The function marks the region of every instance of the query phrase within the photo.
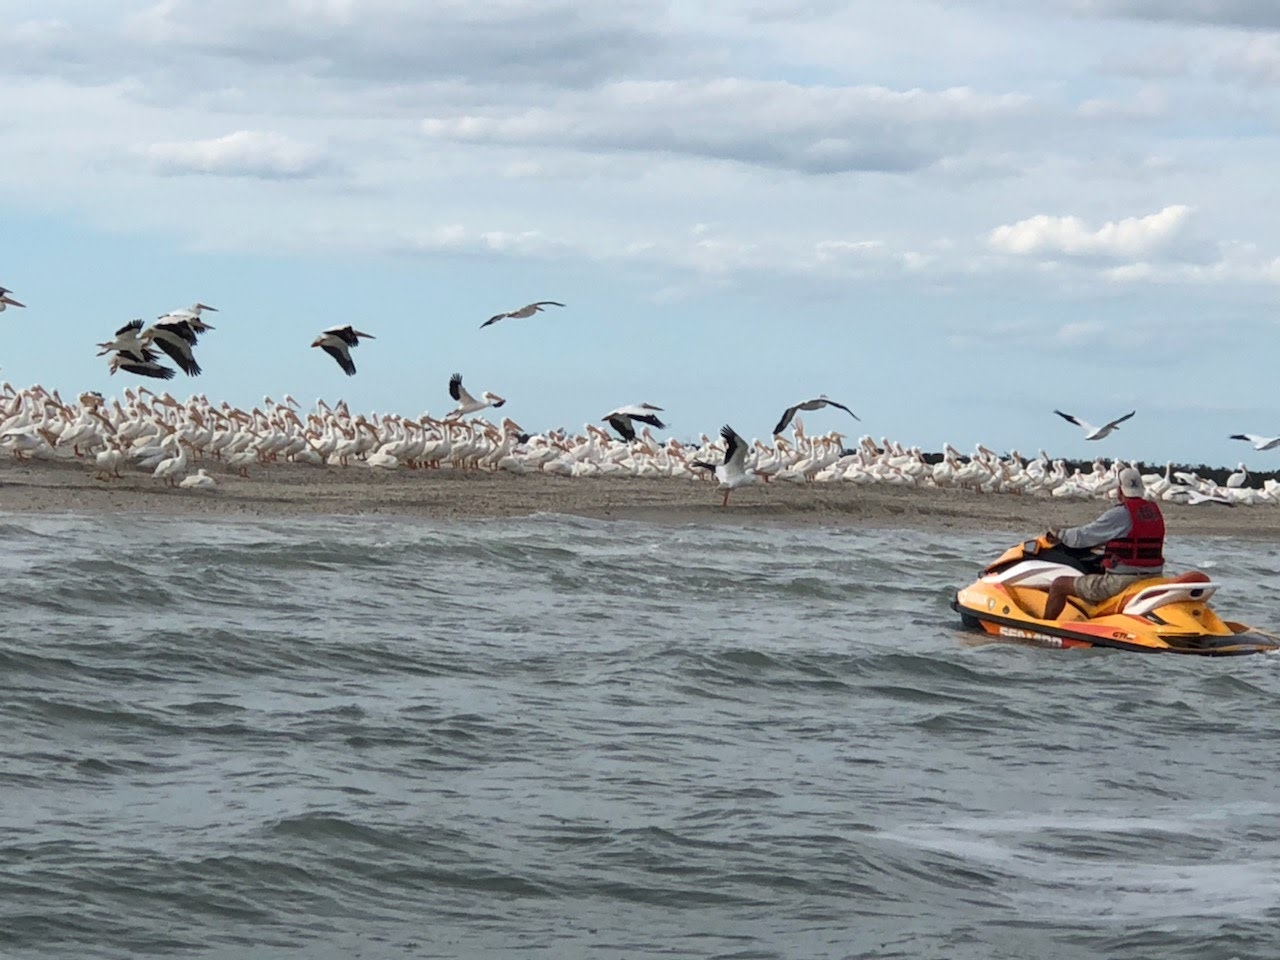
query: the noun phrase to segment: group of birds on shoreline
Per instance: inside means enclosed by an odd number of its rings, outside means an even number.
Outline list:
[[[531,469],[574,476],[619,475],[715,478],[726,506],[733,490],[774,479],[971,487],[981,492],[1014,492],[1061,496],[1093,496],[1109,492],[1123,461],[1106,468],[1101,458],[1087,477],[1046,456],[1026,462],[1013,451],[1007,462],[979,444],[976,455],[966,458],[948,444],[935,463],[918,449],[862,437],[854,450],[844,447],[844,434],[808,437],[797,414],[835,407],[860,422],[854,410],[823,395],[786,407],[773,429],[773,444],[747,440],[726,423],[715,440],[702,434],[698,443],[656,442],[649,429],[666,429],[659,406],[646,402],[618,406],[599,419],[615,430],[616,438],[588,423],[584,434],[570,435],[562,430],[532,435],[508,418],[499,426],[466,417],[505,405],[506,399],[487,390],[473,397],[457,372],[449,378],[448,391],[456,406],[441,418],[353,417],[342,402],[331,408],[320,400],[304,425],[292,397],[280,405],[264,400],[271,413],[214,406],[202,395],[181,403],[166,393],[125,390],[126,406],[92,392],[80,395],[78,410],[37,386],[20,392],[5,383],[0,402],[0,446],[21,460],[28,456],[63,457],[69,441],[72,457],[94,457],[99,480],[119,476],[120,463],[132,461],[172,483],[191,458],[224,460],[242,474],[253,463],[288,461],[346,466],[354,460],[381,469],[424,466],[489,467],[520,473]],[[168,381],[176,371],[160,362],[162,352],[188,377],[202,373],[194,352],[201,335],[215,328],[202,316],[218,310],[198,302],[162,315],[148,327],[138,318],[118,328],[112,340],[97,344],[100,356],[109,354],[109,371]],[[1241,463],[1224,488],[1194,475],[1151,475],[1157,496],[1192,503],[1280,502],[1274,479],[1258,491],[1246,486],[1248,474]],[[347,325],[326,328],[311,344],[329,354],[348,377],[357,373],[350,351],[372,335]],[[1109,436],[1137,413],[1133,410],[1098,427],[1072,414],[1053,410],[1095,442]],[[481,329],[505,320],[527,318],[563,302],[543,300],[488,317]],[[1261,451],[1280,447],[1280,437],[1232,434]],[[181,483],[211,489],[217,481],[203,467]],[[0,286],[0,309],[26,306]],[[795,423],[792,439],[782,436]]]

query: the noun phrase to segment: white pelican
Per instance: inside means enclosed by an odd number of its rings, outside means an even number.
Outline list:
[[[350,356],[350,348],[358,346],[361,338],[376,339],[373,335],[357,331],[350,325],[340,327],[328,328],[312,342],[311,347],[319,347],[335,359],[344,372],[349,376],[356,374],[356,367]]]
[[[859,417],[846,406],[828,398],[824,393],[817,398],[806,401],[790,407],[785,410],[777,425],[772,432],[776,436],[784,430],[799,410],[810,411],[815,411],[827,406],[831,406],[842,410],[848,413],[856,420],[860,421]]]
[[[188,308],[172,310],[168,313],[159,317],[160,322],[186,322],[197,332],[202,332],[207,329],[215,329],[210,325],[204,322],[201,318],[202,311],[218,312],[216,308],[197,302]]]
[[[553,305],[564,308],[565,304],[554,301],[540,301],[528,304],[516,310],[497,314],[491,317],[481,325],[481,329],[506,318],[527,318],[538,312],[542,312],[544,306]]]
[[[212,490],[216,489],[218,482],[205,468],[199,468],[196,474],[192,474],[187,476],[177,484],[180,488],[206,490]]]
[[[1085,440],[1101,440],[1117,429],[1119,424],[1134,416],[1137,411],[1132,411],[1109,422],[1100,427],[1096,427],[1085,421],[1063,412],[1055,409],[1054,413],[1085,430]]]
[[[173,320],[169,321],[159,321],[142,332],[141,338],[144,343],[157,346],[162,350],[189,376],[199,376],[202,370],[194,357],[193,349],[198,340],[198,333],[204,329],[213,329],[208,325],[195,321],[199,328],[189,320]]]
[[[1248,478],[1248,472],[1244,463],[1238,463],[1237,471],[1229,475],[1226,481],[1227,488],[1239,488],[1244,486]]]
[[[98,356],[114,351],[128,352],[140,356],[145,345],[141,338],[141,333],[143,322],[140,318],[127,323],[116,331],[114,338],[110,341],[95,344],[100,348]]]
[[[477,400],[463,387],[461,374],[456,373],[451,376],[449,383],[449,394],[458,403],[457,407],[444,416],[446,420],[458,418],[490,407],[498,408],[505,404],[506,400],[488,391],[483,392],[481,396],[482,400]]]
[[[608,423],[628,442],[634,441],[636,437],[633,421],[641,422],[662,430],[667,426],[652,411],[662,412],[663,408],[647,403],[640,403],[620,407],[606,414],[601,420]]]
[[[720,433],[726,444],[724,460],[718,465],[696,460],[690,466],[712,471],[720,482],[720,488],[724,490],[723,507],[727,507],[728,498],[732,490],[755,482],[755,475],[746,468],[747,444],[728,424],[721,427]]]
[[[1251,442],[1255,450],[1261,451],[1273,449],[1280,445],[1280,436],[1272,437],[1265,437],[1257,435],[1247,434],[1238,434],[1229,436],[1233,439]]]
[[[188,462],[185,446],[186,442],[174,434],[170,434],[165,440],[162,445],[167,448],[170,443],[176,448],[176,455],[160,460],[154,467],[153,476],[157,478],[163,478],[170,487],[176,486],[175,475],[184,471]]]
[[[118,351],[109,359],[109,371],[111,375],[119,370],[147,377],[165,380],[172,379],[175,375],[174,370],[157,362],[158,354],[144,347],[134,351]]]
[[[22,307],[26,305],[14,299],[9,295],[11,291],[4,287],[0,287],[0,312],[4,311],[7,306]]]

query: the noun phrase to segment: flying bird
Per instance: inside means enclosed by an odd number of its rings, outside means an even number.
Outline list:
[[[774,436],[780,434],[787,426],[799,410],[814,411],[829,406],[840,409],[848,413],[856,420],[860,422],[860,418],[846,406],[828,398],[824,393],[817,398],[797,404],[786,409],[773,431]]]
[[[757,475],[746,467],[747,443],[727,424],[721,427],[720,434],[726,444],[724,460],[720,465],[697,460],[691,461],[691,466],[713,472],[724,492],[722,507],[726,507],[731,490],[754,483]]]
[[[350,356],[350,348],[358,346],[361,338],[376,339],[373,335],[357,331],[350,325],[340,327],[328,328],[312,342],[311,347],[319,347],[335,359],[344,372],[349,376],[356,374],[356,367]]]
[[[1101,440],[1118,428],[1119,424],[1134,416],[1136,411],[1132,411],[1107,423],[1100,427],[1096,427],[1085,421],[1063,412],[1055,409],[1054,412],[1061,417],[1084,430],[1086,440]]]
[[[22,307],[26,305],[9,296],[11,291],[6,288],[0,286],[0,312],[4,311],[7,306]]]
[[[488,391],[482,392],[480,401],[473,397],[465,388],[462,383],[462,374],[454,373],[449,380],[449,394],[457,403],[457,407],[446,415],[445,419],[453,419],[462,417],[490,407],[498,408],[505,404],[506,400]]]
[[[497,314],[491,317],[481,325],[481,329],[504,319],[511,318],[527,318],[538,312],[542,312],[544,306],[552,305],[564,308],[565,304],[554,301],[541,301],[528,304],[516,310]]]
[[[190,376],[199,376],[202,371],[194,356],[193,350],[198,341],[198,335],[203,330],[213,328],[197,319],[193,322],[185,319],[177,320],[159,320],[141,333],[141,340],[148,345],[154,344],[166,353],[184,373]]]
[[[200,318],[203,311],[218,312],[217,308],[198,302],[185,309],[175,309],[157,319],[161,321],[185,321],[197,332],[202,332],[207,329],[215,329]]]
[[[97,355],[101,356],[112,351],[136,352],[146,347],[141,338],[143,322],[140,318],[127,323],[116,331],[113,340],[96,344],[100,349]]]
[[[620,407],[601,418],[603,422],[608,422],[626,442],[635,441],[636,435],[633,422],[641,422],[659,429],[664,429],[667,425],[651,411],[661,412],[663,408],[646,403],[640,403]]]
[[[1230,435],[1230,439],[1242,440],[1252,443],[1255,450],[1262,451],[1273,449],[1280,445],[1280,436],[1274,437],[1266,437],[1248,434],[1237,434],[1235,435]]]
[[[109,373],[113,375],[119,370],[141,376],[165,380],[171,379],[176,375],[174,370],[157,362],[159,355],[144,346],[134,350],[122,350],[114,353],[109,361]]]

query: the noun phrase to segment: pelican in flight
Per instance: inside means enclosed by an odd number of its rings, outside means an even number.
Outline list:
[[[856,420],[860,422],[860,418],[846,406],[828,398],[824,393],[818,397],[790,407],[785,410],[773,432],[774,436],[780,434],[787,426],[799,410],[815,411],[828,406],[840,409],[848,413]]]
[[[633,421],[641,422],[662,430],[667,426],[653,411],[661,412],[663,408],[647,403],[640,403],[620,407],[610,412],[601,418],[602,422],[608,422],[626,442],[634,441],[636,437]]]
[[[491,317],[481,325],[481,329],[504,319],[510,318],[514,319],[527,318],[538,312],[542,312],[544,307],[550,305],[564,308],[565,304],[554,301],[540,301],[528,304],[516,310],[497,314]]]
[[[213,329],[210,325],[202,323],[198,318],[193,321],[184,319],[168,320],[159,320],[142,332],[141,339],[144,343],[157,346],[167,354],[183,372],[190,376],[199,376],[202,371],[194,356],[193,349],[197,343],[199,334],[202,330]]]
[[[311,347],[320,347],[335,359],[344,372],[349,376],[356,374],[356,367],[350,356],[350,348],[358,346],[361,338],[376,339],[373,335],[357,331],[350,325],[327,329],[311,343]]]
[[[1086,440],[1100,440],[1111,434],[1114,430],[1118,430],[1119,424],[1133,417],[1136,411],[1132,411],[1109,422],[1100,427],[1096,427],[1088,422],[1071,415],[1055,409],[1055,413],[1069,422],[1078,426],[1084,431]]]
[[[134,351],[122,350],[114,353],[109,361],[109,373],[113,375],[119,370],[141,376],[165,380],[171,379],[176,375],[174,370],[157,362],[158,354],[144,346]]]
[[[1272,437],[1265,437],[1257,435],[1247,434],[1238,434],[1234,435],[1230,435],[1230,439],[1240,440],[1252,443],[1255,450],[1262,451],[1273,449],[1280,445],[1280,436]]]
[[[11,291],[4,287],[0,287],[0,312],[4,311],[9,306],[20,307],[25,307],[25,305],[10,296]]]
[[[458,404],[455,409],[446,414],[445,419],[455,419],[491,407],[497,408],[505,404],[506,400],[488,391],[482,392],[480,401],[473,397],[462,385],[462,374],[454,373],[449,380],[449,394]]]
[[[141,358],[140,352],[147,347],[141,338],[143,322],[140,318],[127,323],[116,331],[113,340],[96,344],[100,349],[97,355],[101,356],[113,351],[136,353]]]
[[[727,424],[721,427],[720,434],[726,444],[724,460],[721,464],[713,464],[697,460],[691,461],[691,466],[713,472],[719,481],[720,488],[724,490],[723,507],[727,507],[729,496],[733,489],[755,483],[756,475],[746,467],[747,443]]]
[[[171,322],[176,321],[187,322],[197,333],[205,330],[214,328],[206,323],[200,318],[203,311],[218,312],[217,308],[197,302],[184,309],[175,309],[157,319],[161,321]]]

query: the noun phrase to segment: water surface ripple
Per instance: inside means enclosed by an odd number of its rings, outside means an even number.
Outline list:
[[[1,645],[0,955],[19,957],[634,957],[1173,958],[1220,960],[1280,957],[1280,799],[1274,795],[1280,660],[1270,657],[1211,660],[972,644],[946,603],[1005,538],[916,532],[656,526],[552,517],[445,524],[358,519],[244,522],[0,516],[5,614]],[[1172,545],[1174,566],[1199,565],[1224,584],[1218,608],[1277,629],[1280,553],[1274,545],[1205,539]]]

